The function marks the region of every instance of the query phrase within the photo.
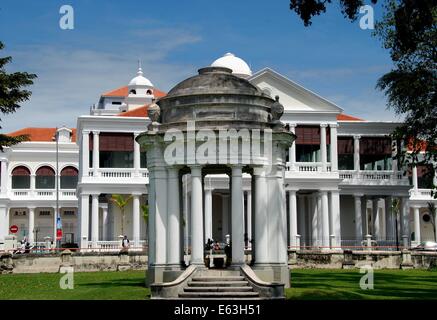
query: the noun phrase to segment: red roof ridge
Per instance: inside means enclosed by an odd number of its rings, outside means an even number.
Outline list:
[[[50,142],[54,141],[53,138],[55,134],[56,128],[54,127],[27,127],[8,133],[6,135],[14,137],[15,136],[26,135],[30,136],[28,142]],[[72,142],[76,142],[76,128],[69,128],[72,132]]]
[[[117,114],[117,116],[128,117],[147,117],[147,111],[149,104],[147,104],[142,106],[141,106],[134,109]]]
[[[102,97],[126,97],[128,94],[128,86],[123,86],[118,88],[107,92],[102,94]],[[158,89],[154,88],[153,91],[155,98],[159,98],[164,96],[168,93],[166,93]]]
[[[337,115],[337,120],[340,121],[364,121],[366,120],[356,117],[346,114],[342,113]]]

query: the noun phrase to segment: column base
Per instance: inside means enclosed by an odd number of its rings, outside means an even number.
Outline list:
[[[181,275],[185,268],[179,264],[164,264],[156,265],[158,264],[149,265],[147,273],[146,285],[148,288],[151,284],[158,283],[162,283],[171,282],[178,278]]]
[[[285,288],[290,288],[290,271],[287,264],[275,263],[255,263],[252,267],[252,269],[259,278],[264,281],[268,282],[272,282],[283,283]]]

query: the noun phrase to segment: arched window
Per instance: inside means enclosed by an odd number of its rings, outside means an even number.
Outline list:
[[[78,171],[75,167],[69,166],[62,169],[61,173],[60,182],[60,188],[63,189],[76,189],[78,180]]]
[[[147,95],[152,95],[153,93],[153,91],[149,89],[146,91]]]
[[[135,95],[136,94],[136,90],[134,89],[133,89],[129,91],[129,94],[134,94]]]
[[[12,188],[15,189],[29,189],[30,187],[30,173],[29,169],[23,166],[19,166],[15,168],[14,168],[12,172]]]
[[[36,176],[35,185],[36,189],[54,189],[55,187],[55,173],[53,169],[47,166],[44,166],[39,168],[36,172]]]

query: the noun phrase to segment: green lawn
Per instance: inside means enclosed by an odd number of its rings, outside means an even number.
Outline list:
[[[415,270],[374,270],[374,286],[373,290],[362,290],[359,283],[362,276],[357,269],[346,270],[308,269],[293,269],[291,273],[291,284],[292,288],[286,290],[287,299],[315,300],[323,300],[330,299],[334,300],[381,299],[437,299],[437,271]]]
[[[437,271],[413,270],[374,270],[374,290],[362,290],[359,285],[360,278],[364,275],[357,270],[293,269],[291,273],[292,288],[286,290],[287,298],[292,299],[392,299],[437,299]],[[63,274],[24,274],[0,275],[0,299],[61,299],[66,300],[79,299],[83,300],[100,299],[144,299],[149,296],[150,292],[144,285],[144,279],[145,275],[143,271],[129,271],[127,272],[108,272],[74,273],[74,290],[62,290],[59,286],[59,282]]]
[[[87,300],[98,299],[107,300],[111,299],[122,300],[133,300],[144,299],[151,293],[144,285],[145,271],[127,271],[125,272],[83,272],[74,274],[74,289],[70,289],[62,290],[59,285],[60,279],[66,274],[22,274],[0,275],[0,299],[36,299],[43,300],[47,299],[52,300]]]

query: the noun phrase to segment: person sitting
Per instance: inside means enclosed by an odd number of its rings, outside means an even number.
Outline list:
[[[216,241],[213,245],[213,250],[217,251],[221,249],[220,245],[218,241]]]
[[[130,244],[130,242],[127,236],[126,235],[123,237],[122,244],[122,251],[128,251]]]

